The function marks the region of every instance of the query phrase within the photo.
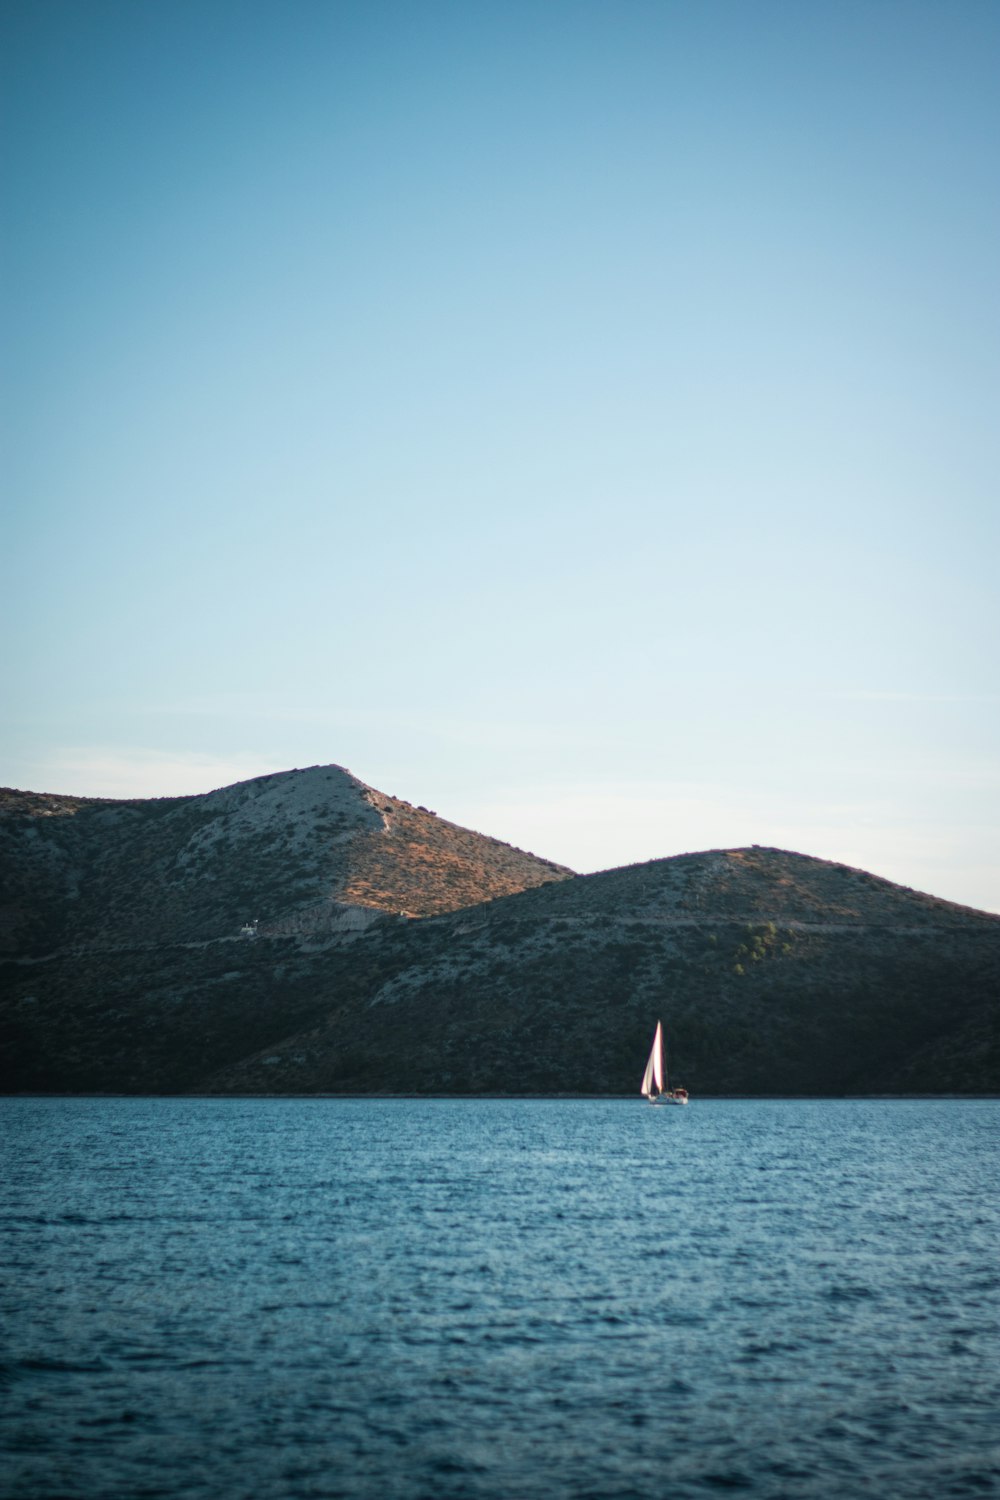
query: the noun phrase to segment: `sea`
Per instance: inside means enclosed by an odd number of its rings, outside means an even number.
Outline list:
[[[0,1099],[0,1492],[14,1500],[139,1500],[143,1497],[386,1500],[631,1500],[740,1493],[793,1500],[1000,1495],[1000,1100],[693,1100],[688,1109],[652,1108],[641,1100],[46,1098]]]

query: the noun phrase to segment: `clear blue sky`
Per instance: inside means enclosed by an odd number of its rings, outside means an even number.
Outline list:
[[[1000,6],[990,0],[788,0],[268,3],[245,0],[10,0],[3,8],[4,692],[1,781],[33,789],[114,796],[201,790],[265,771],[334,760],[380,788],[584,870],[721,845],[761,842],[846,861],[955,900],[1000,910],[997,612],[1000,367]]]

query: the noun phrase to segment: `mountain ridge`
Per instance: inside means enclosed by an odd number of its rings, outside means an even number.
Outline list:
[[[993,1092],[1000,1090],[1000,917],[894,884],[861,869],[763,846],[699,851],[581,876],[375,790],[337,766],[276,773],[193,798],[122,801],[0,792],[0,908],[4,913],[4,1090],[267,1093],[632,1093],[656,1018],[666,1021],[669,1053],[696,1093]]]

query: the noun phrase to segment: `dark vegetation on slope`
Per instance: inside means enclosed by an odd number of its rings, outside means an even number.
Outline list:
[[[774,849],[712,850],[580,878],[363,787],[333,767],[233,787],[207,798],[120,804],[80,803],[65,813],[16,805],[14,846],[23,860],[7,878],[7,907],[22,941],[17,960],[4,965],[2,1088],[8,1091],[183,1092],[635,1093],[656,1018],[666,1022],[670,1075],[698,1093],[1000,1092],[1000,919],[892,885],[862,871]],[[252,911],[263,936],[240,939],[237,924]],[[25,848],[38,841],[41,859],[24,859]]]

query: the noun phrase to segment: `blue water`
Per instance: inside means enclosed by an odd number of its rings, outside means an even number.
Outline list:
[[[12,1497],[352,1497],[489,1497],[496,1500],[692,1496],[735,1490],[766,1497],[936,1496],[1000,1494],[1000,1210],[997,1191],[1000,1102],[696,1101],[684,1112],[628,1101],[124,1100],[1,1100],[0,1490]]]

